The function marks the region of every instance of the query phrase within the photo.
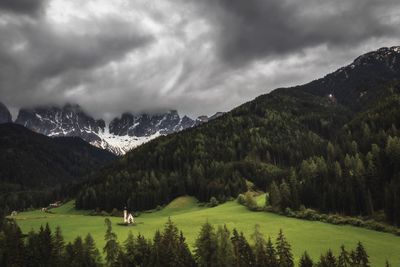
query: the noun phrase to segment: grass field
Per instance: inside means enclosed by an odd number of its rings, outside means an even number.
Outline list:
[[[369,255],[372,266],[383,266],[386,258],[395,266],[400,266],[400,237],[393,235],[350,226],[339,226],[318,222],[314,222],[296,219],[265,212],[251,212],[233,200],[213,208],[199,207],[196,200],[190,197],[180,197],[172,202],[162,210],[151,213],[143,213],[137,219],[138,225],[130,227],[120,226],[116,224],[122,222],[122,218],[110,218],[113,224],[113,229],[116,233],[120,242],[125,240],[130,230],[135,234],[140,233],[151,239],[156,229],[161,229],[169,216],[183,232],[189,245],[193,246],[201,225],[207,220],[215,226],[226,224],[231,231],[234,227],[244,232],[249,239],[254,229],[255,224],[259,224],[263,235],[275,238],[281,228],[291,243],[296,262],[306,249],[315,260],[324,251],[331,247],[336,254],[343,243],[348,249],[354,248],[357,242],[361,241],[365,246]],[[87,211],[78,211],[74,209],[74,205],[72,201],[60,207],[52,210],[54,215],[40,211],[22,212],[15,218],[25,234],[32,229],[36,230],[47,221],[54,230],[57,225],[61,226],[65,239],[70,242],[78,235],[84,236],[88,233],[92,234],[100,251],[104,244],[103,238],[105,230],[104,217],[89,216]],[[261,204],[264,194],[258,198],[257,202]]]

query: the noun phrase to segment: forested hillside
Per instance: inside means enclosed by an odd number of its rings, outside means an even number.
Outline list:
[[[398,81],[400,74],[398,66],[393,64],[393,54],[381,49],[357,59],[353,64],[312,83],[292,88],[280,89],[259,97],[235,109],[214,121],[186,131],[157,139],[129,153],[117,162],[96,173],[80,192],[77,201],[77,208],[101,208],[109,210],[127,205],[132,210],[150,209],[165,203],[179,195],[194,195],[202,201],[209,201],[214,195],[220,202],[247,190],[245,181],[249,180],[262,190],[272,191],[274,208],[282,210],[289,208],[296,210],[303,206],[325,212],[335,212],[351,215],[379,216],[394,224],[400,224],[400,115],[400,87]]]
[[[47,202],[52,198],[48,195],[55,193],[48,189],[56,185],[60,187],[64,184],[79,181],[85,175],[89,174],[92,170],[97,169],[116,158],[112,153],[97,148],[90,145],[79,138],[50,138],[40,134],[35,133],[22,126],[10,123],[0,125],[0,200],[1,206],[8,210],[25,208],[38,203]]]

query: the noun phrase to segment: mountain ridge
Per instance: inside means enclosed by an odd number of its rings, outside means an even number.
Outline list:
[[[123,155],[128,151],[159,136],[170,134],[179,131],[196,126],[204,122],[198,119],[194,120],[186,116],[180,117],[176,110],[171,110],[164,113],[148,114],[144,113],[140,114],[135,114],[128,112],[123,113],[120,117],[116,117],[107,125],[103,119],[96,120],[85,112],[79,105],[73,104],[67,104],[61,107],[59,106],[41,106],[27,109],[27,108],[20,109],[18,116],[15,122],[39,133],[49,136],[57,137],[62,136],[78,136],[93,145],[110,151],[117,155]]]

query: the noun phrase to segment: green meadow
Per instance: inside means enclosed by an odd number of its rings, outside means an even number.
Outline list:
[[[342,243],[348,249],[353,249],[358,241],[362,242],[366,248],[373,266],[384,266],[385,261],[389,260],[393,266],[400,266],[400,238],[392,234],[384,233],[351,226],[341,226],[290,218],[267,212],[253,212],[240,205],[235,201],[230,201],[216,207],[200,207],[195,199],[191,197],[179,197],[161,210],[142,214],[136,218],[137,224],[129,227],[117,225],[122,222],[122,218],[110,217],[113,224],[113,231],[117,234],[119,242],[124,242],[130,230],[135,234],[140,233],[148,238],[152,238],[155,231],[163,227],[169,216],[184,234],[189,245],[193,248],[194,243],[202,224],[207,221],[216,226],[226,224],[231,231],[234,227],[244,232],[250,242],[255,225],[258,224],[265,237],[270,236],[274,239],[281,228],[292,246],[293,253],[297,262],[303,252],[307,250],[314,260],[322,253],[331,248],[337,254]],[[105,228],[104,217],[96,216],[90,216],[88,211],[79,211],[74,209],[74,202],[71,201],[58,208],[52,209],[53,214],[37,211],[19,213],[15,218],[24,233],[28,232],[32,229],[37,230],[42,225],[49,223],[52,229],[59,225],[67,242],[71,241],[78,235],[83,236],[88,233],[92,234],[100,251],[103,247]],[[264,196],[260,196],[257,202],[261,204]]]

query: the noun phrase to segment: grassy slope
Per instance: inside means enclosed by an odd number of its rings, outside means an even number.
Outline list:
[[[400,238],[393,235],[349,226],[339,226],[284,217],[275,214],[263,212],[250,212],[245,207],[238,205],[236,201],[232,201],[213,208],[198,207],[195,199],[190,197],[182,197],[175,200],[162,210],[152,213],[143,213],[137,220],[137,226],[131,227],[124,227],[116,224],[122,220],[118,218],[111,218],[113,224],[113,229],[117,234],[120,242],[124,241],[129,231],[142,234],[151,239],[156,229],[162,228],[169,215],[187,238],[188,243],[192,246],[202,224],[207,220],[216,226],[226,224],[231,230],[235,227],[246,234],[249,239],[255,224],[259,224],[265,236],[269,235],[274,238],[281,227],[292,245],[296,261],[305,249],[315,258],[319,257],[321,252],[331,248],[337,253],[342,243],[348,248],[353,248],[359,240],[365,245],[370,256],[372,266],[383,266],[386,259],[390,260],[394,266],[398,266],[400,262]],[[72,201],[54,210],[55,214],[50,214],[38,211],[20,213],[16,218],[23,231],[27,232],[31,229],[37,229],[48,221],[51,227],[61,225],[65,239],[69,241],[79,235],[85,235],[90,232],[94,237],[99,248],[104,246],[103,238],[105,229],[104,224],[104,217],[90,216],[84,216],[87,212],[74,210]],[[258,198],[258,203],[262,204],[262,199],[266,199],[264,194]]]

